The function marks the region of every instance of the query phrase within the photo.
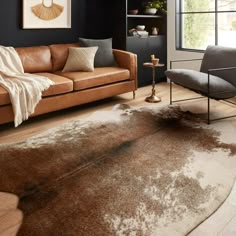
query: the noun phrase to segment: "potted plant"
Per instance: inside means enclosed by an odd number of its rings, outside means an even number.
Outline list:
[[[144,2],[144,12],[147,14],[156,14],[157,11],[162,13],[166,13],[166,0],[149,0]]]

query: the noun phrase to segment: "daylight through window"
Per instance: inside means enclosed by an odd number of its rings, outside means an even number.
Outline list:
[[[216,45],[236,47],[236,0],[177,0],[176,5],[177,6],[176,11],[177,43],[177,48],[184,49],[205,50],[208,45]]]

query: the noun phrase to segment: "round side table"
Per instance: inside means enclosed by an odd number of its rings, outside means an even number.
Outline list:
[[[148,102],[153,103],[160,102],[161,100],[161,98],[157,96],[156,97],[155,84],[155,72],[156,68],[161,67],[165,66],[163,65],[165,64],[160,64],[154,65],[154,64],[150,62],[146,62],[142,64],[144,65],[143,66],[147,67],[152,68],[152,88],[151,95],[145,98],[145,101]]]

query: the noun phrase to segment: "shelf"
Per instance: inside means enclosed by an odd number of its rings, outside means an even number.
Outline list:
[[[163,16],[161,15],[132,15],[128,14],[127,17],[130,18],[163,18]]]
[[[127,38],[142,38],[140,39],[148,38],[152,38],[165,37],[165,35],[161,34],[157,34],[159,35],[150,35],[141,37],[137,36],[128,35]]]
[[[143,67],[143,62],[150,61],[150,55],[155,54],[159,57],[161,62],[166,65],[167,59],[167,13],[157,11],[155,15],[147,14],[144,8],[143,3],[144,0],[139,1],[135,0],[122,0],[118,1],[113,1],[115,5],[114,10],[114,17],[113,34],[114,44],[116,48],[123,49],[131,52],[137,54],[137,67],[138,87],[147,85],[152,84],[152,80],[149,79],[151,71]],[[146,27],[143,29],[149,33],[148,35],[144,33],[141,37],[131,34],[132,29],[137,29],[137,25],[143,25]],[[156,76],[157,82],[166,80],[165,74],[166,66],[164,66],[159,68],[159,70]],[[159,29],[158,35],[152,35],[154,27]],[[130,10],[134,10],[135,9],[139,10],[137,14],[131,14]]]

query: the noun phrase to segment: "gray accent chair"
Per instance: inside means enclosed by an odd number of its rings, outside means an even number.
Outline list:
[[[236,103],[227,100],[236,96],[236,48],[232,48],[219,46],[213,46],[211,45],[206,48],[203,59],[180,60],[170,61],[170,69],[165,72],[170,81],[170,104],[177,102],[195,99],[205,97],[207,97],[207,105],[208,109],[207,114],[207,119],[208,125],[212,121],[223,119],[236,116],[236,115],[224,117],[222,117],[215,119],[210,119],[210,99],[223,100],[232,104],[236,105]],[[177,100],[173,101],[172,96],[172,83],[174,83],[194,91],[202,95],[201,97],[197,97],[188,99]],[[186,61],[194,61],[196,60],[202,60],[200,71],[196,71],[187,69],[172,69],[173,62],[174,63]]]

